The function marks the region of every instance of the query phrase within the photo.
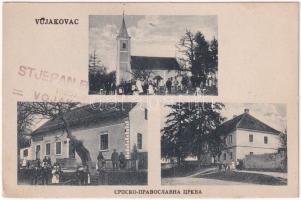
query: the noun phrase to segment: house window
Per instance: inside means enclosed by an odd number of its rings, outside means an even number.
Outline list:
[[[28,149],[25,149],[23,152],[23,157],[27,157],[28,155]]]
[[[227,138],[227,144],[232,144],[232,135],[229,135]]]
[[[264,144],[268,144],[268,137],[266,135],[264,138]]]
[[[230,159],[233,159],[233,154],[234,153],[230,152]]]
[[[103,134],[101,135],[100,136],[100,150],[108,150],[108,134]]]
[[[62,154],[61,149],[61,142],[56,142],[56,155],[61,155]]]
[[[138,149],[142,149],[142,135],[143,134],[139,133],[137,135],[137,147]]]
[[[250,152],[250,155],[253,155],[253,152]]]
[[[145,108],[145,120],[149,119],[148,118],[148,109]]]
[[[41,148],[40,145],[37,145],[36,148],[36,159],[40,159],[40,152]]]
[[[48,143],[46,145],[46,151],[45,149],[46,155],[50,155],[50,150],[51,146],[50,145],[52,144]]]
[[[253,135],[251,133],[249,136],[249,142],[253,142]]]

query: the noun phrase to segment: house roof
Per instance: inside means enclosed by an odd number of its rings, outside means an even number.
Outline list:
[[[122,23],[118,36],[118,37],[127,38],[129,38],[129,34],[128,34],[124,18],[124,14],[123,16]]]
[[[229,120],[220,125],[217,129],[217,133],[221,135],[225,135],[228,134],[237,129],[240,129],[253,130],[277,135],[281,132],[271,127],[257,119],[251,115],[247,112],[246,112]]]
[[[175,57],[156,57],[136,56],[131,56],[131,69],[138,70],[180,70],[180,66]]]
[[[102,121],[109,121],[107,120],[116,121],[119,119],[127,117],[130,111],[137,103],[108,103],[102,104],[98,103],[94,103],[80,107],[74,109],[69,112],[65,113],[65,117],[69,124],[71,128],[86,126],[90,124]],[[31,135],[35,135],[45,133],[51,131],[55,131],[63,128],[63,121],[58,118],[54,118],[56,119],[49,120],[42,125],[34,131],[33,131]]]

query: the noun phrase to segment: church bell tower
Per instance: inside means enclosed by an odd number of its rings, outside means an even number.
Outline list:
[[[131,39],[127,31],[127,30],[124,18],[124,13],[123,16],[121,27],[119,33],[116,38],[117,42],[117,59],[116,80],[116,84],[118,85],[123,82],[131,80],[131,75],[130,56],[130,39]]]

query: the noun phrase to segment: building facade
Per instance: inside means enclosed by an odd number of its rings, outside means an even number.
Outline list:
[[[245,109],[244,113],[238,116],[233,117],[233,119],[227,121],[220,126],[217,130],[217,132],[220,136],[224,142],[224,149],[221,154],[219,158],[220,162],[230,162],[244,159],[248,155],[256,155],[263,154],[276,153],[281,145],[279,136],[280,132],[260,121],[254,117],[249,113],[249,109]]]
[[[89,152],[93,163],[96,163],[99,152],[102,152],[105,159],[110,160],[114,148],[118,153],[123,152],[125,155],[126,159],[131,159],[133,150],[136,149],[138,153],[147,153],[147,140],[148,118],[148,110],[143,104],[137,103],[116,103],[109,106],[104,109],[100,108],[92,109],[91,105],[84,106],[73,110],[66,114],[66,117],[70,124],[72,135],[78,140],[82,141],[83,145]],[[77,164],[81,163],[80,158],[70,145],[70,140],[67,136],[66,131],[62,127],[62,123],[58,120],[50,120],[34,131],[31,136],[31,143],[30,147],[20,150],[20,158],[29,160],[42,159],[46,156],[51,158],[52,162],[71,159],[75,160]]]

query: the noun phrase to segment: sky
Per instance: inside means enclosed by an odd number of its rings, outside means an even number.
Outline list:
[[[197,15],[189,16],[178,16],[162,15],[158,16],[152,15],[125,15],[125,21],[128,32],[131,38],[131,55],[144,56],[177,57],[176,45],[187,29],[193,32],[200,31],[204,34],[206,40],[210,41],[215,37],[217,40],[218,32],[218,20],[216,15],[208,16]],[[107,67],[109,72],[116,69],[116,56],[117,52],[116,43],[116,37],[120,29],[122,21],[122,15],[91,15],[89,18],[89,52],[90,54],[95,51],[97,56],[101,59],[103,64]]]
[[[279,131],[284,132],[285,131],[287,127],[286,112],[286,106],[283,104],[257,104],[245,103],[247,104],[239,103],[224,103],[225,106],[221,113],[222,116],[227,118],[225,119],[228,120],[232,119],[234,115],[238,116],[244,112],[244,109],[248,108],[249,110],[249,114],[275,129]],[[164,117],[171,111],[168,107],[164,107]],[[165,122],[166,118],[164,118],[161,123],[161,127],[163,127]]]

